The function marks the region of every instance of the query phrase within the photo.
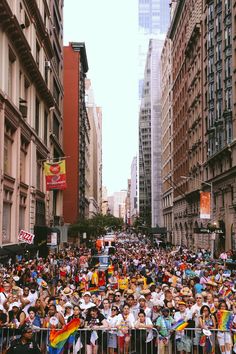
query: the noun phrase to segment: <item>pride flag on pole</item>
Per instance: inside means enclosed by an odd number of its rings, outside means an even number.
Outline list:
[[[171,330],[180,331],[184,330],[185,328],[188,324],[188,322],[187,322],[182,319],[180,319],[171,326]]]
[[[50,345],[50,354],[61,354],[65,348],[65,346],[67,342],[68,341],[73,344],[74,336],[80,325],[80,319],[73,319],[60,330],[52,329],[50,333],[49,341]]]

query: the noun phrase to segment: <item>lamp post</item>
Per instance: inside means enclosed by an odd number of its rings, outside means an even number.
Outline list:
[[[190,179],[199,181],[199,182],[208,186],[210,186],[210,191],[211,203],[210,207],[211,207],[210,211],[210,215],[212,223],[213,223],[213,183],[211,182],[206,182],[202,180],[195,177],[189,176],[179,176],[183,179],[189,180]],[[214,247],[215,233],[211,233],[211,255],[212,259],[214,255]]]

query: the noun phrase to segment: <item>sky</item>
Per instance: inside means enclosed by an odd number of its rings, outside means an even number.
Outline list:
[[[109,195],[122,189],[127,189],[127,180],[130,176],[130,170],[133,157],[137,155],[138,149],[138,29],[138,0],[64,0],[64,46],[71,42],[85,42],[89,69],[87,76],[91,80],[94,91],[96,105],[102,107],[103,115],[103,185],[107,187]]]

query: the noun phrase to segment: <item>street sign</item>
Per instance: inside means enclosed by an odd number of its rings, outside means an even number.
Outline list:
[[[214,228],[216,229],[212,230],[208,228],[194,228],[194,233],[199,234],[209,234],[213,233],[218,234],[224,234],[223,230],[219,228]]]

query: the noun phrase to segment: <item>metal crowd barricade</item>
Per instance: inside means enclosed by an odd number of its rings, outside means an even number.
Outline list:
[[[99,330],[87,329],[79,329],[76,334],[73,343],[64,350],[63,354],[175,354],[179,353],[200,354],[210,354],[212,353],[219,354],[223,353],[223,346],[230,341],[230,349],[228,352],[232,353],[232,348],[234,344],[234,337],[233,333],[227,332],[221,332],[217,330],[211,330],[211,335],[204,339],[201,329],[193,328],[189,328],[179,332],[177,331],[172,333],[167,340],[163,340],[156,329],[152,329],[129,329],[122,337],[116,329]],[[8,328],[0,328],[0,353],[5,354],[12,340],[20,336],[20,331]],[[50,330],[46,329],[34,330],[34,339],[40,348],[42,354],[49,354],[49,338]]]

